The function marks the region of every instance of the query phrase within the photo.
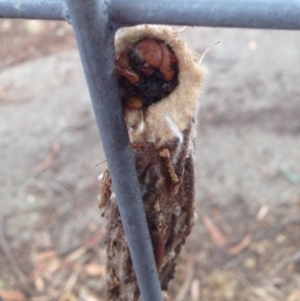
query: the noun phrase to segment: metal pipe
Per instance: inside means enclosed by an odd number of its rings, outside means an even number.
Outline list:
[[[154,256],[138,182],[133,154],[129,144],[129,139],[126,126],[123,119],[123,112],[114,67],[114,40],[115,26],[110,21],[104,1],[90,0],[67,0],[70,15],[70,19],[74,29],[85,73],[102,142],[118,202],[119,209],[127,239],[134,268],[143,301],[162,301],[162,296]]]
[[[300,29],[300,0],[198,0],[173,0],[169,1],[163,0],[132,0],[128,1],[120,0],[111,0],[109,3],[109,11],[112,19],[123,25],[131,25],[144,23],[153,24],[187,25],[194,26],[225,27],[257,28],[276,29]]]
[[[9,18],[32,19],[59,20],[68,20],[66,4],[63,0],[0,0],[0,18]]]
[[[214,1],[208,0],[142,0],[144,1],[134,0],[127,1],[121,0],[106,0],[111,18],[121,25],[132,25],[144,23],[155,24],[185,25],[198,26],[223,27],[258,28],[273,29],[300,29],[300,0],[218,0]],[[44,19],[53,19],[62,20],[68,18],[63,0],[0,0],[0,18],[21,18]]]

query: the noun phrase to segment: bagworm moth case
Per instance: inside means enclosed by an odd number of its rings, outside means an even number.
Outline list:
[[[144,205],[162,290],[166,290],[169,280],[174,277],[176,259],[194,223],[194,141],[196,133],[195,125],[199,106],[200,90],[203,81],[204,71],[200,65],[198,55],[193,52],[182,38],[168,26],[141,25],[119,30],[115,39],[116,54],[130,51],[136,42],[148,38],[157,40],[169,45],[177,58],[179,71],[178,76],[179,83],[171,93],[159,101],[141,109],[135,109],[124,107],[124,118],[128,129],[131,145],[135,155],[136,168]],[[133,301],[138,299],[139,293],[137,284],[115,196],[108,169],[102,177],[100,196],[100,206],[107,221],[107,234],[106,238],[107,254],[107,275],[108,297],[111,300]]]

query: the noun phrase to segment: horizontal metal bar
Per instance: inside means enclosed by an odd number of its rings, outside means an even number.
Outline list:
[[[149,232],[135,167],[135,163],[133,153],[129,145],[129,139],[127,129],[123,117],[122,103],[120,98],[114,64],[114,45],[113,41],[115,29],[109,18],[104,1],[94,0],[67,0],[71,21],[73,25],[91,97],[95,114],[114,188],[118,201],[118,205],[127,239],[134,268],[143,301],[162,301],[161,291]]]
[[[59,20],[68,20],[67,7],[63,0],[0,0],[0,18],[9,18],[32,19]]]
[[[106,0],[110,16],[113,20],[121,25],[132,25],[144,23],[155,24],[185,25],[198,26],[223,27],[257,28],[274,29],[300,29],[300,0],[191,0],[132,0],[128,1],[122,0]],[[68,14],[63,0],[0,0],[0,17],[6,18],[54,19],[59,20],[68,19]]]
[[[258,28],[273,29],[300,29],[300,0],[201,0],[137,0],[132,0],[128,1],[120,0],[112,0],[110,3],[110,15],[116,21],[122,24],[131,25],[144,23],[153,24],[187,25],[194,26],[225,27]]]

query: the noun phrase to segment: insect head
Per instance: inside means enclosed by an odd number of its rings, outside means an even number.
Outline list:
[[[118,53],[115,57],[115,62],[121,94],[122,100],[126,107],[132,109],[140,109],[152,105],[171,93],[175,89],[178,84],[178,75],[179,71],[178,66],[178,61],[171,47],[160,40],[152,38],[145,38],[133,44],[129,51]]]

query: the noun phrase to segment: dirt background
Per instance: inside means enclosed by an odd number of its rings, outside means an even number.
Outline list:
[[[199,219],[180,258],[175,280],[171,281],[165,300],[180,301],[238,301],[300,301],[300,129],[300,43],[299,32],[229,29],[188,28],[182,34],[200,56],[213,42],[222,41],[205,56],[204,63],[209,71],[204,88],[198,128],[196,173],[196,209]],[[48,301],[105,300],[105,252],[103,248],[104,224],[97,209],[98,175],[103,171],[105,158],[97,130],[81,65],[71,26],[62,22],[0,20],[0,207],[0,295],[6,300]]]

